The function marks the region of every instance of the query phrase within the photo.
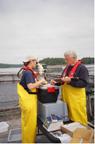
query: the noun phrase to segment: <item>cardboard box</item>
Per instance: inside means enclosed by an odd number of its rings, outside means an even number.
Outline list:
[[[92,128],[88,127],[89,126],[86,127],[77,122],[73,122],[75,123],[71,123],[66,125],[61,126],[61,131],[64,133],[66,133],[72,137],[72,139],[70,143],[81,143],[79,142],[84,143],[91,143],[93,138],[94,133]]]
[[[73,136],[72,139],[70,143],[80,143],[78,142],[85,143],[91,143],[93,139],[93,133],[94,135],[93,130],[92,128],[85,128],[87,129],[83,128],[78,128],[73,132]]]

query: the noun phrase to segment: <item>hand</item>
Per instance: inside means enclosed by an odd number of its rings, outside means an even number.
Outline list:
[[[67,83],[70,83],[71,82],[71,78],[67,76],[65,77],[63,77],[62,80],[63,81]]]
[[[71,82],[71,78],[67,76],[65,77],[64,78],[64,82],[69,83]]]
[[[66,77],[62,77],[61,79],[64,83],[64,78]]]
[[[47,84],[48,82],[44,79],[39,80],[41,81],[41,84]]]
[[[49,82],[53,85],[55,85],[57,82],[53,80],[52,80]]]

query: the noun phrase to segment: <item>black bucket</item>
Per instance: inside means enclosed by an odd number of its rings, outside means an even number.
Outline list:
[[[59,88],[58,87],[53,89],[56,89],[53,91],[49,91],[47,87],[46,89],[40,88],[38,90],[38,100],[42,103],[55,103],[57,100],[59,93]]]

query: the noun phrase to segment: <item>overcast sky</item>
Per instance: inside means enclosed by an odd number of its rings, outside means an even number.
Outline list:
[[[89,56],[93,56],[94,52],[93,39],[93,2],[94,4],[93,0],[0,0],[0,62],[7,63],[21,63],[25,57],[32,55],[33,55],[41,59],[41,58],[50,57],[63,57],[66,50],[75,50],[78,54],[79,58]]]

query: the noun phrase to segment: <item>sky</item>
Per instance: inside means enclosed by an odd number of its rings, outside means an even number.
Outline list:
[[[0,0],[0,63],[22,63],[23,60],[28,56],[35,56],[41,59],[48,57],[64,57],[64,52],[70,50],[76,51],[77,55],[78,53],[78,58],[87,57],[93,57],[94,51],[94,42],[93,33],[94,29],[93,18],[94,0]]]

